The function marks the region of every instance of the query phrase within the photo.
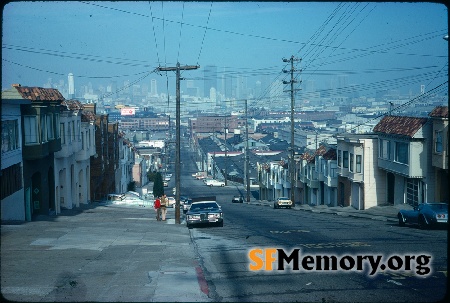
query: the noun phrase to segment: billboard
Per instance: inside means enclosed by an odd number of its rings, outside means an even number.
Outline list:
[[[131,115],[135,115],[135,108],[127,107],[123,108],[121,108],[121,115],[124,116]]]

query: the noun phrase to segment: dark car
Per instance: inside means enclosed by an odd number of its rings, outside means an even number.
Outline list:
[[[448,224],[448,203],[421,203],[412,210],[400,210],[398,213],[399,226],[404,226],[406,223],[411,224],[416,224],[423,228],[439,225],[443,225]]]
[[[223,225],[223,213],[221,207],[214,201],[202,201],[200,202],[193,202],[190,208],[186,214],[186,225],[189,229],[194,225],[216,225],[222,227]]]
[[[242,196],[234,196],[232,199],[232,203],[243,203],[244,200]]]

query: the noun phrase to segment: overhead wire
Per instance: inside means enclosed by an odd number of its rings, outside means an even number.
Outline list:
[[[208,27],[211,14],[213,3],[214,2],[211,2],[210,7],[206,24],[202,40],[198,57],[197,58],[197,67],[199,64],[199,62],[203,47],[206,35],[206,34]]]
[[[179,57],[181,46],[182,31],[184,18],[184,11],[185,3],[183,0],[182,12],[180,28],[179,39],[178,51],[177,58],[177,65],[179,62]]]
[[[151,1],[149,1],[150,12],[151,16],[151,20],[153,32],[155,46],[157,57],[158,62],[158,66],[160,66],[160,61],[161,63],[159,56],[158,46],[156,36],[155,26],[153,20],[154,20],[153,15]]]

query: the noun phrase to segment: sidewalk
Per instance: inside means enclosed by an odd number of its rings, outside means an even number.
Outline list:
[[[343,207],[337,206],[332,207],[325,205],[315,205],[301,204],[296,206],[292,209],[296,210],[309,211],[319,213],[325,213],[334,214],[342,216],[347,216],[377,220],[383,221],[398,222],[397,215],[400,209],[413,209],[409,204],[381,206],[377,206],[364,210],[358,210],[350,206]],[[273,207],[273,201],[251,199],[250,204],[262,205],[266,206]]]
[[[191,242],[189,230],[182,224],[175,224],[174,209],[169,209],[167,222],[156,221],[153,208],[115,206],[95,203],[78,209],[64,210],[59,216],[40,216],[31,222],[1,222],[1,293],[6,299],[14,301],[45,302],[75,301],[176,302],[208,302],[207,289],[195,249]]]

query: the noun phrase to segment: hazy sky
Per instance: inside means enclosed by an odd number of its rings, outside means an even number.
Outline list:
[[[183,78],[199,80],[195,85],[202,88],[203,68],[208,65],[217,65],[220,78],[225,66],[227,75],[249,77],[247,85],[252,86],[259,75],[268,75],[270,79],[287,80],[288,75],[281,72],[287,66],[281,59],[293,56],[303,59],[296,67],[304,70],[298,76],[303,82],[314,81],[316,89],[325,89],[339,75],[348,75],[348,84],[357,84],[361,95],[372,95],[376,90],[397,89],[406,93],[410,88],[416,94],[423,83],[428,90],[448,80],[448,42],[442,38],[448,33],[448,11],[444,4],[430,3],[270,2],[79,2],[13,2],[3,6],[2,67],[2,90],[16,83],[26,86],[43,86],[50,77],[55,83],[60,79],[67,81],[67,73],[74,73],[76,86],[90,82],[106,84],[116,80],[119,89],[125,80],[149,85],[151,79],[158,79],[160,91],[165,91],[166,75],[153,73],[157,66],[200,65],[198,70],[182,72]],[[170,91],[176,86],[173,72],[167,74]]]

